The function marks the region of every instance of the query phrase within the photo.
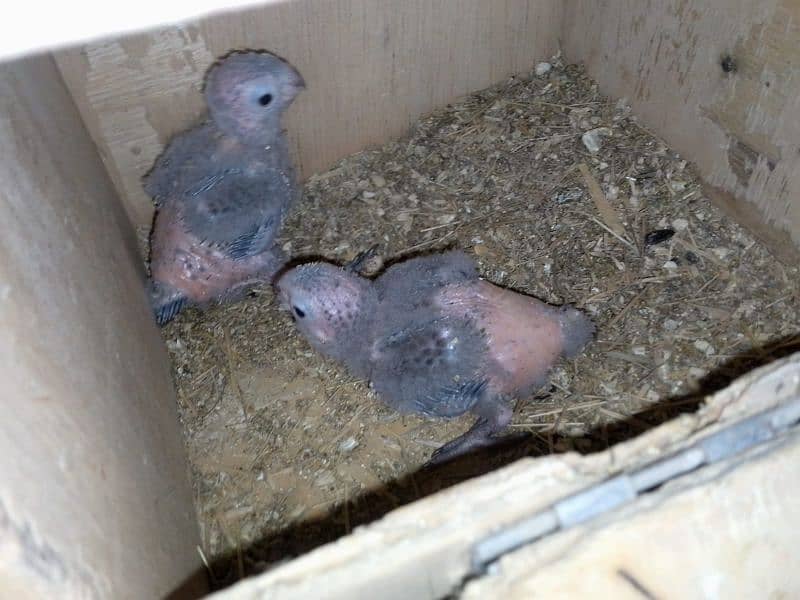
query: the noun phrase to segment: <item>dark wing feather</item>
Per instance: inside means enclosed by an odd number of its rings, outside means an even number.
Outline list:
[[[477,280],[479,276],[474,260],[465,253],[457,250],[409,259],[391,266],[377,281],[379,299],[406,298],[413,307],[425,301],[435,290],[447,285]]]
[[[143,178],[143,187],[158,207],[168,201],[180,198],[185,189],[204,177],[213,167],[209,151],[217,142],[218,134],[212,124],[205,124],[175,136],[155,162],[152,168]]]
[[[249,176],[237,169],[225,169],[201,180],[187,193],[182,215],[185,225],[197,238],[230,252],[233,258],[245,258],[259,253],[271,247],[293,192],[290,180],[281,176],[276,170],[269,170],[256,176]]]
[[[374,387],[386,402],[401,412],[410,412],[442,417],[456,416],[468,411],[478,402],[484,393],[487,381],[483,373],[487,347],[484,335],[470,322],[464,319],[440,318],[407,327],[384,337],[375,347],[377,359],[373,363],[372,379]]]

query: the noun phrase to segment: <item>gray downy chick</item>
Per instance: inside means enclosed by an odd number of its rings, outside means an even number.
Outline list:
[[[280,117],[305,85],[299,73],[284,60],[265,52],[238,52],[229,55],[211,67],[207,75],[204,92],[209,118],[199,125],[174,137],[143,181],[145,189],[155,202],[157,210],[151,235],[151,244],[149,293],[156,320],[160,324],[168,322],[186,305],[205,306],[212,301],[226,301],[238,298],[254,284],[270,280],[285,260],[274,241],[288,209],[299,194]]]
[[[474,261],[460,250],[451,252],[416,258],[393,265],[374,281],[362,277],[350,269],[319,262],[299,266],[284,273],[275,284],[282,304],[291,311],[298,329],[318,352],[344,363],[354,375],[369,379],[382,400],[402,413],[415,413],[435,417],[455,417],[470,411],[479,418],[469,431],[436,450],[431,463],[442,462],[493,442],[495,435],[510,425],[513,398],[528,396],[546,382],[549,370],[560,357],[573,357],[592,337],[595,327],[585,314],[570,306],[555,307],[528,296],[495,286],[479,277]]]

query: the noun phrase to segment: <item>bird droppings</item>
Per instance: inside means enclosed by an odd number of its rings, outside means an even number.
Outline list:
[[[586,132],[582,135],[581,139],[584,145],[589,152],[595,154],[601,150],[603,141],[603,137],[612,135],[612,130],[607,127],[601,127]]]
[[[672,221],[672,226],[675,231],[684,231],[688,228],[689,224],[688,220],[684,218],[677,218]]]
[[[537,77],[542,77],[548,74],[552,69],[552,65],[547,62],[539,62],[535,67],[534,72]]]
[[[349,437],[342,441],[339,445],[339,449],[343,452],[350,452],[356,448],[357,448],[359,444],[357,440],[353,437]]]
[[[282,233],[280,243],[295,256],[315,255],[343,263],[375,244],[384,259],[459,246],[476,256],[482,276],[555,304],[570,302],[590,314],[598,327],[597,338],[578,359],[558,363],[545,390],[517,402],[511,427],[531,437],[448,470],[425,475],[416,471],[437,446],[468,429],[474,418],[445,421],[399,416],[377,400],[368,385],[312,351],[275,303],[269,287],[258,288],[252,298],[203,313],[189,308],[161,331],[168,343],[192,473],[204,553],[217,583],[264,567],[334,539],[400,505],[526,454],[599,450],[694,407],[700,390],[714,389],[755,364],[800,347],[800,275],[796,267],[779,264],[758,241],[705,200],[693,168],[639,124],[625,102],[605,99],[579,66],[563,66],[556,58],[545,77],[523,76],[469,96],[420,120],[406,138],[350,157],[309,180]],[[597,126],[613,129],[596,155],[589,154],[580,138]],[[645,233],[672,226],[676,234],[659,245],[644,247]],[[593,180],[612,212],[604,215],[592,195]],[[685,188],[677,193],[669,181],[683,181]]]

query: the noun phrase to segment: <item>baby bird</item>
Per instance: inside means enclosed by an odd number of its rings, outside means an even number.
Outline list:
[[[299,330],[319,352],[343,363],[355,376],[369,379],[381,398],[400,413],[416,413],[434,417],[455,417],[470,411],[479,418],[467,433],[445,444],[434,453],[431,463],[439,463],[492,443],[495,435],[511,424],[513,397],[527,396],[545,383],[550,369],[561,356],[572,357],[591,339],[595,327],[586,315],[571,306],[555,307],[533,298],[496,286],[480,278],[474,261],[460,250],[411,259],[391,266],[373,282],[350,269],[319,262],[298,266],[282,274],[275,284],[282,304],[291,311]]]
[[[209,302],[236,299],[256,283],[271,279],[284,262],[282,252],[273,244],[287,210],[299,194],[280,117],[305,85],[299,73],[285,61],[268,52],[233,52],[208,71],[204,91],[209,117],[205,122],[175,137],[144,179],[144,188],[155,201],[157,211],[151,236],[149,295],[157,323],[166,323],[187,305],[206,306]]]

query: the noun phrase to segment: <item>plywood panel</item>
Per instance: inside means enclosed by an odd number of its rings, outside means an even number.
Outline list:
[[[0,245],[0,395],[5,416],[0,421],[0,598],[160,598],[182,585],[199,566],[195,550],[197,532],[165,350],[151,316],[143,288],[143,275],[132,229],[51,57],[40,57],[0,66],[0,211],[4,217]]]
[[[152,213],[151,203],[140,188],[140,177],[148,170],[170,136],[200,118],[203,106],[200,90],[203,74],[214,58],[233,48],[264,48],[280,54],[299,68],[309,85],[289,113],[287,124],[302,174],[306,175],[323,170],[343,156],[399,136],[421,115],[462,95],[527,69],[556,50],[561,23],[561,2],[557,0],[411,0],[403,3],[390,0],[295,0],[200,20],[110,42],[95,43],[57,54],[58,64],[135,224],[148,224]]]
[[[569,0],[565,1],[564,40],[567,59],[584,62],[605,93],[628,98],[643,121],[699,167],[713,195],[738,198],[757,207],[762,221],[774,228],[769,237],[785,258],[791,255],[779,231],[789,232],[795,243],[800,244],[800,14],[800,3],[792,0],[598,0],[592,2]],[[729,57],[724,70],[722,65],[724,57]]]
[[[706,470],[618,514],[612,523],[569,530],[503,558],[495,574],[470,584],[460,596],[464,600],[494,599],[525,600],[532,598],[613,598],[623,600],[642,600],[672,598],[779,599],[800,597],[800,573],[797,568],[797,528],[800,523],[800,503],[795,502],[800,486],[796,471],[800,455],[800,434],[773,446],[771,453],[761,452],[746,464]]]

